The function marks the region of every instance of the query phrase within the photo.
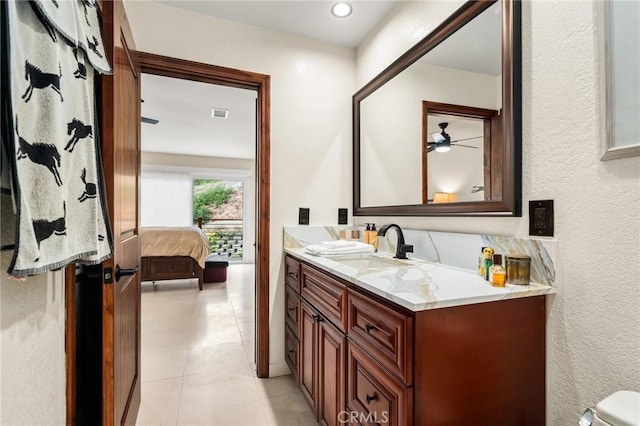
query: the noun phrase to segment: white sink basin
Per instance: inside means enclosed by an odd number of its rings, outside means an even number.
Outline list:
[[[344,265],[352,267],[359,270],[366,269],[370,269],[385,268],[403,266],[409,266],[396,259],[387,259],[375,256],[360,256],[358,257],[332,257],[331,260]]]

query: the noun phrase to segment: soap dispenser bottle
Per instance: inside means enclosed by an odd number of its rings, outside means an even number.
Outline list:
[[[378,247],[378,234],[376,229],[376,225],[372,222],[370,225],[370,239],[369,244],[373,245],[374,248],[377,253]]]

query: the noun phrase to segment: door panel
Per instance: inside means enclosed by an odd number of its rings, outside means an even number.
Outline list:
[[[139,68],[135,61],[133,40],[121,0],[103,2],[103,30],[105,49],[114,69],[114,76],[102,76],[102,138],[104,170],[110,220],[114,238],[114,257],[103,263],[104,278],[103,287],[103,425],[135,425],[140,399],[140,278],[138,270],[140,259],[138,232],[138,218],[139,202],[138,195],[140,164],[140,91]],[[117,267],[127,270],[127,274],[118,278],[116,271]],[[106,275],[111,268],[111,279]]]

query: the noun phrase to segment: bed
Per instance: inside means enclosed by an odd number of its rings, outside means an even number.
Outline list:
[[[191,227],[141,227],[140,231],[141,247],[141,281],[154,281],[152,282],[163,280],[197,278],[199,290],[203,290],[203,273],[206,259],[209,254],[209,240],[200,227],[193,226]]]

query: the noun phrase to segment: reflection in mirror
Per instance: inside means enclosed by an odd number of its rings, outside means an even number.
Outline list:
[[[514,21],[515,2],[511,0],[492,2],[468,2],[423,40],[357,93],[354,97],[354,214],[409,214],[495,212],[519,214],[519,181],[513,185],[514,173],[519,173],[519,159],[513,156],[519,154],[519,94],[513,80],[515,73],[519,78],[519,17]],[[451,135],[453,147],[448,153],[435,151],[433,135],[443,131],[439,123],[447,123],[445,133]],[[425,104],[459,106],[477,112],[471,113],[436,108],[426,113]],[[457,210],[448,209],[439,200],[443,200]],[[513,47],[514,35],[518,44]]]
[[[500,184],[501,168],[492,163],[493,157],[492,152],[499,156],[501,152],[500,129],[500,118],[499,111],[486,109],[424,101],[423,106],[422,182],[423,186],[423,203],[483,201],[492,199],[492,189]],[[434,197],[436,193],[447,194],[446,198],[442,196]]]

